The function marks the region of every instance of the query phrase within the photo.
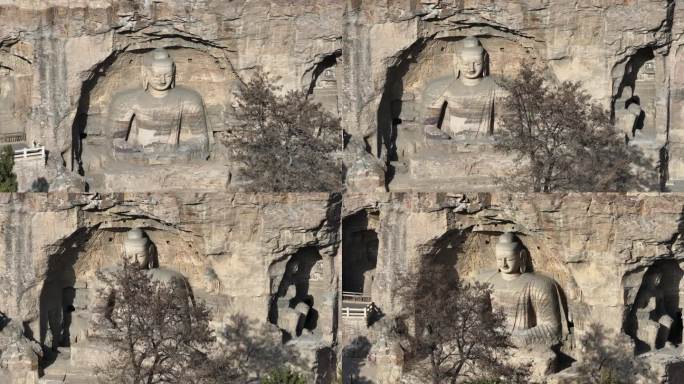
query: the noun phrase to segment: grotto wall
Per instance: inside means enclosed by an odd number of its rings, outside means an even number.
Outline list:
[[[290,195],[286,194],[113,194],[109,195],[50,193],[46,194],[4,194],[0,206],[0,221],[5,239],[0,247],[3,267],[1,312],[14,324],[24,324],[24,340],[33,340],[46,351],[40,362],[42,378],[70,375],[79,378],[92,378],[94,367],[106,360],[107,346],[98,340],[97,328],[92,326],[100,292],[97,271],[115,268],[122,263],[124,253],[130,258],[140,237],[150,246],[150,273],[178,275],[187,282],[195,299],[203,299],[212,311],[212,326],[218,330],[231,325],[237,315],[244,318],[252,329],[301,365],[317,382],[328,383],[335,371],[334,345],[337,339],[337,289],[340,277],[339,231],[340,196],[323,194]],[[302,319],[304,327],[290,334],[288,315],[305,304],[307,309]],[[290,293],[290,285],[298,303],[276,307],[278,299]],[[51,347],[61,351],[55,361],[44,361]],[[38,369],[28,361],[26,373]],[[281,316],[281,321],[270,316],[275,309]],[[291,267],[295,264],[299,266],[293,275]]]
[[[142,56],[155,48],[167,48],[177,67],[176,82],[199,93],[205,103],[210,150],[204,178],[181,166],[166,168],[152,184],[169,189],[178,189],[185,183],[204,190],[239,188],[228,150],[220,146],[215,137],[228,133],[233,115],[232,96],[237,84],[259,68],[279,77],[284,89],[306,89],[314,99],[341,117],[349,141],[345,162],[350,188],[360,190],[395,189],[438,188],[439,168],[454,168],[448,179],[464,188],[491,189],[495,154],[487,143],[469,142],[445,149],[444,159],[413,157],[412,150],[423,141],[421,132],[427,100],[438,83],[454,76],[454,59],[467,35],[477,37],[488,56],[488,75],[497,80],[512,75],[524,60],[548,65],[550,79],[582,81],[589,93],[611,111],[616,122],[659,172],[653,188],[679,189],[681,153],[678,135],[680,47],[682,43],[682,10],[675,0],[579,2],[529,0],[483,2],[466,0],[316,1],[206,1],[198,2],[62,1],[4,1],[0,3],[0,58],[3,105],[3,140],[20,145],[38,145],[47,148],[47,166],[23,162],[22,191],[40,188],[32,183],[42,176],[53,190],[112,190],[126,181],[101,163],[104,118],[115,91],[142,86],[138,68]],[[411,176],[406,184],[394,175],[406,172]],[[128,182],[127,189],[141,188],[138,182]],[[138,167],[132,166],[125,170],[134,175]]]
[[[341,49],[344,2],[310,2],[211,1],[188,4],[183,1],[158,2],[102,1],[3,1],[0,6],[0,59],[3,106],[3,141],[28,146],[38,145],[47,148],[47,167],[53,171],[36,171],[34,163],[22,162],[16,168],[30,175],[26,181],[20,177],[20,190],[29,190],[37,177],[44,177],[53,190],[127,190],[182,189],[190,185],[195,189],[222,190],[230,187],[234,164],[230,163],[228,149],[218,148],[213,136],[224,134],[229,130],[233,112],[232,97],[238,83],[248,78],[258,68],[277,76],[285,89],[309,90],[315,100],[322,102],[332,113],[337,113],[337,58]],[[108,135],[107,115],[114,93],[129,88],[143,89],[139,63],[144,54],[156,48],[167,48],[176,65],[176,84],[191,88],[203,98],[208,126],[211,165],[199,172],[181,167],[161,168],[163,176],[141,182],[145,176],[134,177],[139,166],[130,166],[125,171],[136,180],[130,181],[119,175],[121,171],[101,163],[102,143]]]
[[[456,76],[454,54],[462,50],[462,40],[468,36],[478,37],[488,57],[489,77],[504,79],[512,75],[523,62],[548,65],[549,71],[545,75],[551,79],[581,81],[590,94],[608,109],[618,125],[624,126],[632,145],[638,146],[654,170],[661,170],[660,176],[654,175],[653,189],[658,189],[659,180],[670,189],[678,189],[678,146],[675,134],[679,96],[675,95],[678,54],[682,33],[682,12],[676,1],[602,2],[528,1],[405,1],[352,2],[348,10],[343,57],[347,66],[348,82],[344,99],[348,107],[343,115],[346,130],[365,142],[367,150],[388,164],[387,181],[390,190],[445,191],[444,184],[462,190],[482,191],[495,189],[498,162],[508,160],[478,140],[438,145],[439,157],[419,156],[414,152],[430,137],[422,132],[430,94],[436,91],[434,85]]]
[[[372,301],[384,315],[384,319],[370,326],[357,324],[343,312],[342,324],[343,328],[356,327],[372,346],[369,353],[373,360],[365,360],[360,364],[377,370],[376,382],[398,382],[403,376],[403,356],[390,320],[401,311],[402,303],[396,293],[401,274],[418,271],[433,263],[452,269],[454,276],[471,281],[480,279],[485,272],[498,269],[494,250],[504,233],[514,233],[528,251],[533,271],[556,281],[561,297],[561,304],[569,335],[561,345],[562,358],[550,380],[573,382],[585,361],[591,362],[592,356],[581,341],[600,327],[602,336],[619,347],[629,361],[637,354],[636,362],[648,368],[642,382],[677,382],[681,368],[682,232],[684,201],[680,195],[632,194],[522,194],[487,193],[472,194],[396,193],[395,194],[351,195],[345,199],[343,213],[345,219],[366,211],[376,212],[378,241],[377,266],[374,273]]]

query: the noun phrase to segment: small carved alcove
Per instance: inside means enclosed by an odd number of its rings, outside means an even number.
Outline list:
[[[313,68],[312,79],[308,91],[309,97],[315,102],[320,103],[323,109],[338,117],[339,109],[338,104],[341,82],[337,81],[341,76],[341,69],[338,65],[338,61],[342,52],[338,52],[325,57]]]
[[[626,287],[625,296],[627,303],[625,314],[624,331],[634,339],[637,354],[659,349],[669,345],[679,345],[682,341],[682,314],[681,285],[684,272],[675,260],[659,260],[645,270],[640,270],[627,275],[624,280],[631,285]],[[639,282],[634,287],[630,286],[635,282]]]
[[[372,298],[374,274],[377,264],[379,240],[376,228],[378,221],[378,212],[363,210],[343,219],[343,231],[342,286],[343,292],[358,294],[368,298]]]
[[[647,47],[639,50],[627,59],[626,63],[616,66],[614,72],[622,71],[620,82],[613,97],[613,113],[616,126],[623,131],[628,138],[639,138],[643,140],[655,140],[658,134],[656,123],[657,111],[656,107],[657,91],[657,62],[652,49]]]
[[[318,334],[319,309],[323,305],[329,288],[330,272],[317,249],[313,247],[307,247],[284,259],[274,262],[269,268],[269,274],[271,278],[271,299],[269,304],[268,321],[281,329],[283,344],[306,334]]]

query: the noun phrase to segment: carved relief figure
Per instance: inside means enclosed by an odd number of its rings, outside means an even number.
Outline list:
[[[639,120],[643,120],[644,113],[638,101],[638,96],[633,95],[633,89],[629,86],[625,86],[622,92],[622,96],[616,100],[614,104],[615,116],[615,126],[623,132],[627,138],[633,138],[637,132]]]
[[[553,279],[530,271],[529,253],[515,236],[511,233],[505,233],[499,237],[496,247],[496,255],[498,271],[487,279],[492,288],[492,304],[504,311],[506,318],[514,343],[519,346],[536,345],[554,346],[562,340],[563,324],[560,296],[556,283]]]
[[[430,103],[425,122],[425,132],[428,139],[446,139],[473,136],[485,136],[494,134],[496,124],[495,111],[495,102],[503,93],[501,89],[488,74],[488,55],[477,38],[468,37],[463,40],[463,45],[457,56],[457,63],[458,80],[443,88],[434,101]],[[428,96],[431,100],[434,96]]]
[[[670,337],[677,313],[669,310],[665,302],[665,292],[666,288],[663,283],[663,273],[658,269],[651,268],[643,277],[643,281],[634,301],[631,311],[630,321],[626,325],[626,332],[638,340],[637,351],[640,352],[646,350],[653,350],[672,345],[668,340]]]
[[[299,275],[303,272],[300,263],[294,259],[287,264],[285,274],[279,288],[275,302],[277,313],[277,325],[284,333],[284,338],[287,339],[299,336],[306,330],[306,322],[312,308],[305,300],[308,298],[308,289],[301,284],[309,284],[305,281],[300,281]]]
[[[286,263],[282,275],[272,280],[272,297],[269,310],[269,321],[281,330],[284,342],[303,336],[312,335],[312,331],[316,328],[318,313],[314,306],[314,297],[311,291],[311,283],[321,257],[316,257],[310,252],[303,252],[295,255]]]
[[[157,49],[145,55],[142,65],[143,88],[124,91],[115,95],[109,109],[110,132],[115,159],[158,161],[164,162],[183,161],[194,159],[206,159],[208,155],[208,136],[204,104],[200,95],[193,90],[175,85],[175,64],[165,49]]]

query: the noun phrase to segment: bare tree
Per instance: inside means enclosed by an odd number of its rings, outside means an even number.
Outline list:
[[[116,294],[112,294],[113,305],[105,309],[105,316],[112,324],[112,330],[106,333],[108,341],[113,345],[115,352],[108,364],[99,371],[104,382],[134,384],[171,383],[211,383],[215,373],[207,369],[207,356],[205,352],[214,342],[214,337],[208,325],[209,311],[202,302],[189,302],[187,290],[180,284],[171,284],[152,280],[149,275],[135,264],[125,262],[123,268],[112,273],[99,275]]]
[[[623,133],[617,131],[611,122],[609,113],[586,93],[580,82],[565,81],[559,84],[546,81],[543,77],[545,69],[524,62],[518,74],[514,79],[503,82],[503,86],[508,92],[504,105],[502,134],[497,146],[500,150],[517,155],[519,165],[503,183],[516,189],[538,192],[569,191],[620,191],[652,188],[658,184],[657,173],[636,147],[627,145]]]
[[[336,191],[340,190],[342,185],[342,163],[337,157],[342,149],[342,130],[338,119],[322,109],[320,104],[312,102],[304,91],[289,91],[283,95],[279,94],[280,89],[266,73],[258,72],[247,83],[242,85],[236,97],[236,118],[237,124],[234,129],[222,136],[221,141],[232,151],[234,159],[244,165],[243,171],[246,178],[251,181],[248,189],[256,191],[273,191],[277,192]]]
[[[281,345],[281,333],[269,324],[262,324],[258,325],[252,320],[242,315],[232,315],[229,320],[219,332],[219,346],[215,350],[211,364],[215,367],[208,370],[208,372],[214,372],[218,383],[228,383],[239,384],[254,383],[264,379],[276,371],[282,370],[288,367],[304,367],[308,365],[300,356],[299,352],[292,347]]]
[[[488,287],[477,283],[467,284],[454,277],[455,272],[444,265],[427,265],[420,273],[402,276],[399,280],[398,286],[402,287],[398,292],[399,298],[405,306],[400,317],[414,323],[415,331],[412,336],[408,336],[409,351],[407,365],[417,376],[429,378],[432,384],[467,382],[478,380],[486,380],[492,383],[526,383],[529,373],[528,367],[517,367],[507,362],[507,355],[513,346],[505,329],[503,313],[492,311],[490,301],[490,291]]]
[[[580,339],[580,344],[583,356],[582,360],[573,366],[578,381],[589,384],[625,384],[637,382],[645,382],[652,383],[661,382],[660,374],[651,367],[647,361],[634,356],[634,348],[632,342],[626,334],[610,330],[598,323],[590,323]]]

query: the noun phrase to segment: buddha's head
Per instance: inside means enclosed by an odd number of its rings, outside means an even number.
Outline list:
[[[138,264],[146,262],[149,258],[150,246],[150,241],[145,235],[142,229],[138,228],[134,228],[127,232],[124,242],[124,253],[129,262]]]
[[[477,38],[473,37],[468,37],[463,40],[463,45],[457,56],[457,67],[459,75],[466,79],[470,80],[479,79],[487,76],[486,70],[487,62],[487,54]]]
[[[495,253],[497,262],[497,266],[500,272],[506,275],[518,275],[528,272],[529,264],[529,256],[528,252],[516,236],[509,232],[508,232],[501,235],[499,238],[495,248]]]
[[[142,71],[143,85],[145,90],[151,89],[155,91],[162,92],[172,88],[175,86],[175,64],[166,50],[160,48],[152,51],[146,54],[143,59]]]
[[[648,288],[652,290],[656,289],[661,285],[662,279],[662,273],[658,271],[651,271],[647,272],[643,279],[644,281],[644,285]]]

